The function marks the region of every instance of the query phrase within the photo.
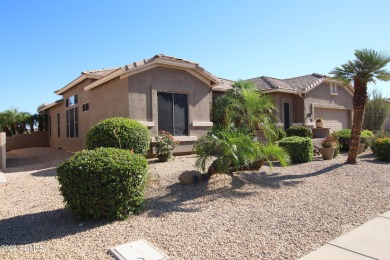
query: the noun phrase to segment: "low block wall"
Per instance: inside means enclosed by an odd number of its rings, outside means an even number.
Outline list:
[[[1,132],[0,133],[0,169],[5,169],[6,167],[6,134]]]
[[[38,132],[34,132],[31,134],[19,134],[11,137],[7,137],[6,140],[6,152],[19,149],[34,147],[49,147],[49,139],[48,132],[40,131],[36,131]]]

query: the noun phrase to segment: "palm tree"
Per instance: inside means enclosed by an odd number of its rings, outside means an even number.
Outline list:
[[[276,136],[276,117],[274,113],[277,110],[272,96],[266,94],[262,94],[257,90],[252,82],[248,81],[237,81],[233,84],[233,88],[224,95],[218,97],[215,101],[212,108],[212,115],[214,123],[222,125],[226,127],[232,124],[238,128],[243,128],[247,130],[251,133],[257,130],[262,129],[268,140]]]
[[[27,112],[20,112],[17,118],[18,132],[19,134],[23,134],[24,132],[28,133],[28,131],[26,125],[29,124],[31,118],[31,114]]]
[[[38,124],[39,120],[39,114],[34,114],[30,116],[29,120],[28,124],[29,122],[30,133],[33,133],[35,131],[34,127]]]
[[[21,112],[14,108],[12,108],[0,113],[1,128],[7,133],[7,136],[11,136],[17,134],[17,133],[22,134],[27,131],[26,125],[29,121],[31,116],[31,114],[27,112]]]
[[[364,109],[368,98],[367,91],[367,84],[371,82],[375,83],[375,79],[386,81],[390,81],[390,72],[384,68],[390,61],[390,55],[385,52],[380,52],[370,49],[355,50],[355,59],[333,69],[330,73],[335,76],[333,77],[347,83],[353,81],[354,87],[353,105],[354,111],[352,128],[347,163],[356,164],[357,153],[360,141],[360,137],[362,128],[364,113]]]
[[[10,123],[9,125],[9,120],[8,115],[4,113],[0,113],[0,126],[1,130],[5,132],[7,136],[11,136],[13,135],[9,127]]]

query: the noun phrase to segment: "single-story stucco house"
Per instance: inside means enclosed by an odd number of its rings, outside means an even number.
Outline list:
[[[279,79],[265,76],[248,79],[253,82],[257,89],[262,93],[268,93],[274,97],[277,109],[277,115],[279,119],[279,127],[286,129],[293,125],[297,125],[314,126],[317,118],[323,118],[325,128],[330,128],[330,131],[335,131],[346,128],[351,128],[352,124],[352,120],[353,104],[352,100],[354,91],[351,85],[347,86],[329,77],[314,72],[313,74],[286,79]],[[230,87],[219,87],[214,89],[221,92],[227,91]]]
[[[82,72],[81,75],[54,93],[63,96],[60,100],[50,104],[44,104],[38,107],[38,112],[46,114],[51,147],[65,149],[71,151],[77,151],[85,148],[86,140],[86,135],[91,128],[101,120],[113,117],[123,117],[135,119],[149,128],[153,137],[160,130],[170,131],[176,139],[180,141],[180,146],[174,151],[178,153],[192,151],[192,145],[197,138],[205,133],[213,124],[210,119],[210,112],[212,100],[212,87],[220,85],[221,80],[193,62],[160,54],[151,58],[132,63],[122,67]]]
[[[76,152],[85,148],[87,132],[101,120],[113,117],[123,117],[135,119],[149,128],[152,136],[160,130],[171,132],[180,143],[174,152],[179,153],[191,152],[193,143],[213,125],[210,116],[212,100],[230,89],[233,81],[216,77],[194,62],[160,54],[148,59],[126,65],[122,67],[81,72],[81,75],[54,93],[63,96],[60,100],[50,104],[44,104],[38,107],[38,112],[46,115],[50,146]],[[316,118],[324,118],[324,126],[334,130],[351,127],[352,115],[352,103],[353,87],[345,86],[323,75],[314,74],[288,79],[278,79],[264,76],[250,79],[262,93],[269,93],[274,97],[278,109],[279,127],[286,129],[292,125],[300,125],[313,126]]]

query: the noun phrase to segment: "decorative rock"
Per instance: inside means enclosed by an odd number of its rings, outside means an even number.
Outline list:
[[[197,171],[186,171],[181,174],[180,174],[178,178],[181,184],[186,185],[196,184],[195,185],[195,187],[198,183],[203,182],[207,182],[210,178],[210,177],[207,173],[203,174],[199,174],[201,173]]]
[[[197,171],[184,171],[183,173],[179,175],[178,179],[181,184],[185,185],[189,185],[194,184],[194,176],[197,176],[200,181],[201,179],[201,174]]]

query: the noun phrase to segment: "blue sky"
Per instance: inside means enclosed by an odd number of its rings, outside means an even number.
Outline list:
[[[251,78],[264,75],[280,78],[286,78],[304,75],[314,72],[326,74],[332,69],[353,58],[354,50],[363,48],[390,51],[390,1],[348,1],[260,1],[168,1],[38,1],[17,1],[5,0],[0,3],[0,58],[0,112],[13,107],[33,114],[39,104],[52,102],[62,97],[52,93],[80,75],[81,71],[121,66],[161,53],[198,62],[204,68],[217,76],[234,80]],[[390,97],[390,82],[377,84],[384,94]]]

